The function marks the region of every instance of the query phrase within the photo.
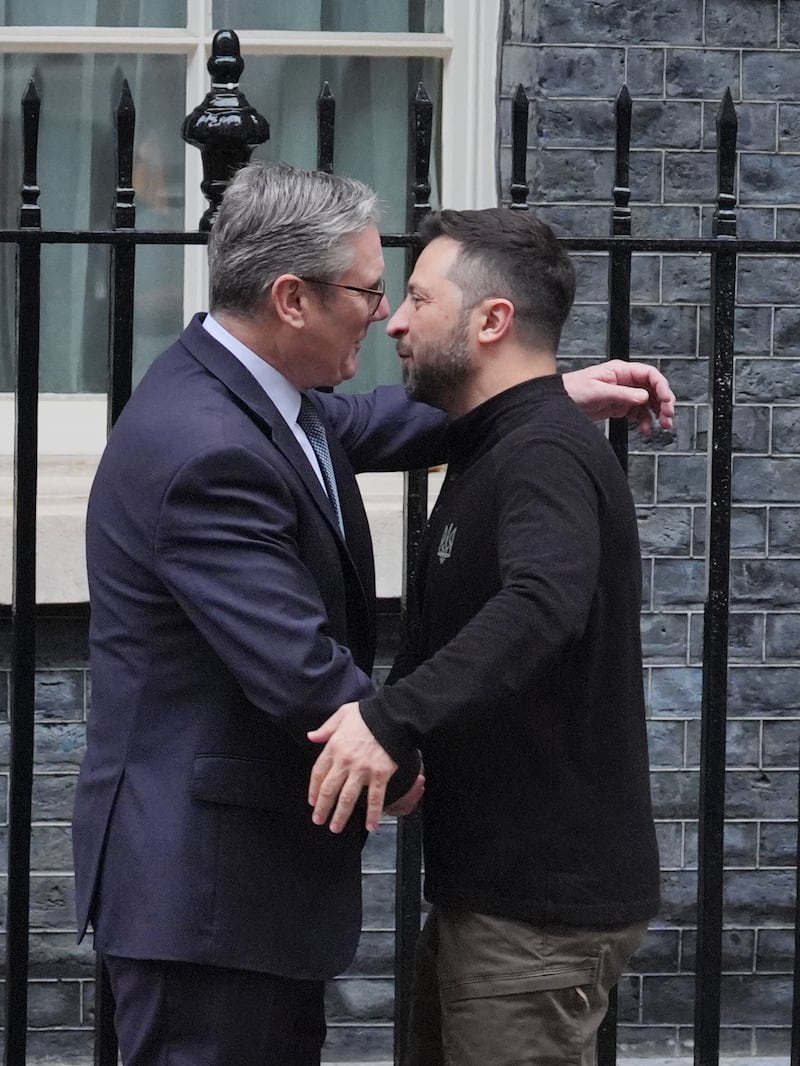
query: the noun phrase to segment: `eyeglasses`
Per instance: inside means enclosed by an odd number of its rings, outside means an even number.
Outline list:
[[[371,317],[376,314],[385,294],[385,280],[381,279],[377,288],[368,288],[325,281],[311,277],[301,277],[301,280],[321,285],[332,287],[336,287],[347,290],[367,294],[370,298],[367,305]]]

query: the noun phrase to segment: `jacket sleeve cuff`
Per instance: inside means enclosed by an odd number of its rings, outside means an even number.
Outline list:
[[[380,696],[374,696],[360,701],[359,707],[362,718],[379,743],[398,765],[398,769],[391,779],[387,788],[385,804],[389,805],[405,794],[413,785],[420,770],[421,762],[419,753],[408,737],[404,728],[391,722],[383,712]]]

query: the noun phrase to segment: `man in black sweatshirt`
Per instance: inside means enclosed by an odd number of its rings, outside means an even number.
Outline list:
[[[516,1066],[529,1063],[589,1065],[609,992],[658,907],[658,860],[650,800],[639,625],[641,581],[636,516],[624,474],[605,438],[569,399],[555,370],[556,347],[575,292],[573,266],[550,229],[532,215],[503,210],[445,212],[432,218],[404,302],[390,321],[410,394],[448,412],[448,471],[422,546],[416,589],[419,612],[392,676],[392,685],[357,703],[345,704],[311,739],[327,742],[312,775],[309,796],[315,822],[341,832],[363,787],[368,788],[367,828],[376,826],[386,783],[410,747],[422,750],[427,781],[423,810],[426,896],[433,906],[419,944],[409,1065]]]

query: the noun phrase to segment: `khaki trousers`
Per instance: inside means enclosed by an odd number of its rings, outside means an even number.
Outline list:
[[[646,933],[647,923],[607,929],[547,925],[540,927],[523,922],[468,912],[448,912],[434,906],[424,926],[417,946],[408,1049],[402,1066],[594,1066],[596,1034],[608,1006],[608,994]]]

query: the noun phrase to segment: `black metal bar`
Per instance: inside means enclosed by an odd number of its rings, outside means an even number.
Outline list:
[[[327,81],[325,81],[317,101],[318,145],[317,158],[317,169],[331,175],[334,171],[335,117],[336,104],[335,97]]]
[[[50,244],[119,244],[131,240],[138,245],[200,245],[207,243],[208,235],[206,231],[160,231],[134,230],[129,233],[112,230],[80,231],[0,229],[0,243],[13,243],[22,246]],[[685,253],[712,254],[722,243],[721,238],[662,238],[597,236],[588,238],[570,237],[562,238],[561,242],[567,250],[585,252],[608,252],[616,248],[625,248],[634,253],[657,253],[674,254]],[[724,241],[726,255],[735,252],[739,255],[795,255],[800,253],[800,240],[732,238]],[[420,239],[416,233],[381,234],[382,247],[417,247]]]
[[[212,79],[211,89],[202,102],[183,120],[182,139],[201,150],[203,176],[201,188],[210,205],[199,221],[199,230],[210,230],[227,184],[234,172],[250,160],[253,148],[269,139],[269,123],[250,103],[237,86],[244,67],[238,35],[232,30],[222,29],[215,34],[207,67]]]
[[[421,912],[422,839],[420,814],[416,812],[398,820],[395,920],[396,929],[395,954],[394,1063],[399,1065],[406,1050],[414,963],[414,951],[420,928]],[[403,626],[407,626],[415,612],[414,591],[416,564],[423,532],[427,521],[428,470],[417,470],[406,473],[404,481],[404,573],[401,617]],[[416,233],[425,215],[431,210],[429,173],[433,118],[433,104],[424,86],[420,82],[411,104],[410,148],[413,168],[412,192],[413,198],[409,221]],[[418,251],[411,246],[407,255],[407,274],[411,272]]]
[[[723,842],[724,834],[730,550],[733,371],[736,254],[721,241],[711,260],[712,356],[710,363],[710,401],[707,462],[708,468],[706,594],[704,620],[698,864],[698,923],[695,982],[694,1066],[716,1066],[719,1060],[719,1044],[723,903]],[[725,94],[717,120],[718,204],[712,224],[715,237],[736,237],[736,221],[734,187],[737,117],[729,89]]]
[[[627,361],[630,357],[630,313],[632,253],[630,249],[614,247],[609,255],[608,274],[608,291],[609,295],[607,341],[607,356]],[[611,223],[611,236],[631,236],[631,220],[629,176],[632,111],[631,98],[627,86],[623,85],[617,97],[615,105],[616,129],[615,177]],[[611,419],[609,427],[609,440],[623,469],[628,472],[628,431],[627,418]],[[614,1048],[612,1056],[601,1057],[599,1066],[613,1066],[616,1060],[616,1036],[614,1032]]]
[[[131,394],[132,386],[135,256],[135,243],[129,241],[111,246],[110,261],[109,373],[108,378],[108,426],[110,430]],[[127,81],[125,80],[116,114],[116,143],[117,177],[116,195],[113,213],[113,226],[120,229],[132,229],[135,225],[135,191],[132,185],[132,176],[135,121],[135,107]]]
[[[11,680],[10,707],[10,759],[5,1021],[5,1066],[25,1066],[27,1039],[31,813],[34,749],[36,601],[36,532],[41,261],[40,246],[19,247],[17,259],[16,342],[17,346],[14,499]],[[24,228],[41,226],[37,164],[40,97],[31,79],[22,99],[22,122],[24,162],[18,225]]]
[[[512,100],[512,165],[510,190],[511,200],[510,209],[528,210],[527,200],[530,190],[526,178],[527,166],[529,100],[522,86],[519,83]]]

